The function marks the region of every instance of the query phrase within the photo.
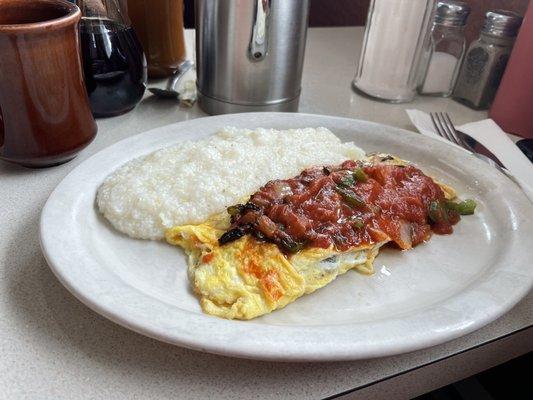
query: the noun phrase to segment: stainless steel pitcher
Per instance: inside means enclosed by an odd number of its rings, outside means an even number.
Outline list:
[[[200,107],[209,114],[217,114],[252,111],[297,111],[301,87],[301,80],[306,40],[309,0],[195,0],[196,28],[196,47],[198,99]]]

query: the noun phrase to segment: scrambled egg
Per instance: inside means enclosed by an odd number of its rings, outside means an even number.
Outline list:
[[[277,245],[259,241],[249,235],[220,247],[217,240],[230,226],[228,213],[223,213],[202,224],[179,226],[167,230],[166,238],[169,243],[183,248],[188,253],[189,277],[195,292],[199,295],[201,307],[205,313],[229,319],[251,319],[283,307],[300,297],[325,286],[339,275],[353,268],[368,275],[373,272],[372,263],[380,248],[387,240],[374,245],[361,246],[346,252],[340,252],[332,248],[328,249],[313,248],[305,249],[292,256],[287,256],[280,251]]]

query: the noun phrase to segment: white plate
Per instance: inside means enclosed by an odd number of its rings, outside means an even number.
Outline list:
[[[492,321],[507,311],[529,291],[533,282],[533,271],[530,264],[533,257],[533,207],[511,181],[484,163],[459,150],[435,140],[395,128],[357,120],[317,115],[273,113],[227,115],[198,119],[156,129],[119,142],[88,159],[65,178],[51,195],[43,211],[41,221],[41,241],[44,254],[53,271],[65,286],[86,305],[110,319],[135,331],[166,342],[208,352],[256,359],[304,361],[356,359],[391,355],[435,345],[468,333]],[[287,128],[326,126],[344,141],[353,141],[367,151],[391,152],[416,163],[428,173],[455,187],[463,198],[475,198],[479,204],[475,214],[462,219],[451,236],[434,236],[431,241],[407,252],[385,249],[375,261],[376,274],[369,277],[350,271],[324,288],[266,316],[250,321],[229,321],[203,314],[187,280],[185,257],[181,250],[164,243],[130,239],[111,228],[95,209],[95,192],[106,176],[130,159],[184,140],[196,140],[210,135],[226,125],[250,128],[260,127]]]

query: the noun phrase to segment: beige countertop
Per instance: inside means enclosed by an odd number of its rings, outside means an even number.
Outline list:
[[[64,289],[47,266],[39,247],[38,236],[39,214],[49,194],[68,172],[94,153],[122,139],[152,128],[206,115],[197,108],[182,109],[169,102],[147,96],[135,110],[123,116],[98,121],[99,131],[96,140],[73,161],[65,165],[49,169],[31,170],[0,162],[0,346],[0,399],[108,399],[243,398],[280,399],[323,398],[359,388],[344,398],[408,398],[464,377],[533,349],[531,326],[533,322],[533,298],[531,294],[502,318],[469,335],[436,347],[398,356],[357,362],[282,364],[235,359],[196,352],[168,345],[129,331],[105,319],[84,306]],[[355,94],[350,87],[362,38],[362,28],[315,28],[309,32],[300,111],[365,119],[413,130],[404,109],[415,108],[427,111],[448,111],[458,124],[481,119],[485,116],[450,100],[420,97],[410,104],[392,105],[372,101]]]

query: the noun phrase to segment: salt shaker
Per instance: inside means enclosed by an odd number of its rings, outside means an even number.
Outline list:
[[[394,103],[407,102],[412,100],[416,94],[416,88],[418,81],[418,69],[422,47],[430,31],[431,19],[435,5],[435,0],[399,0],[393,2],[389,0],[372,0],[369,9],[361,56],[352,86],[356,91],[372,98]]]
[[[437,2],[437,10],[431,33],[425,44],[421,64],[420,76],[421,80],[418,88],[419,94],[447,97],[452,93],[466,48],[464,29],[471,8],[465,3],[460,1],[446,0]]]
[[[522,21],[522,17],[512,12],[503,10],[488,11],[479,39],[470,45],[461,68],[453,96],[458,101],[474,109],[488,109],[493,100],[506,67],[514,42]]]

